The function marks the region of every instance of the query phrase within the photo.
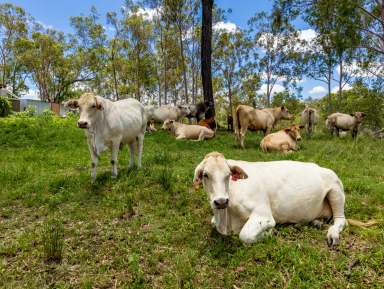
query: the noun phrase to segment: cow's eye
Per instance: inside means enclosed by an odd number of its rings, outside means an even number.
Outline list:
[[[204,173],[203,176],[205,178],[209,178],[209,177],[207,173]]]
[[[96,108],[96,105],[94,104],[90,107],[95,108]]]

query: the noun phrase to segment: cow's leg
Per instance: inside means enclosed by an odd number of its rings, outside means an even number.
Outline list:
[[[264,136],[265,136],[271,133],[271,131],[272,127],[268,126],[264,131]]]
[[[118,174],[117,165],[118,153],[120,145],[120,142],[114,142],[111,149],[112,151],[111,156],[112,174],[112,178],[116,178]]]
[[[247,131],[247,127],[246,126],[242,126],[239,133],[240,135],[240,144],[242,148],[245,148],[244,144],[245,136]]]
[[[242,242],[249,244],[256,242],[258,239],[262,238],[267,230],[274,227],[276,223],[272,216],[270,212],[266,214],[259,214],[257,211],[251,214],[248,220],[242,228],[240,232],[239,236]]]
[[[88,141],[88,146],[90,153],[92,164],[92,170],[91,175],[92,181],[95,181],[96,179],[96,175],[97,175],[96,171],[99,160],[99,156],[98,155],[93,148],[92,144],[89,142]]]
[[[142,156],[143,146],[144,138],[144,134],[139,134],[138,137],[138,168],[141,168],[142,164]]]
[[[129,169],[133,167],[134,165],[135,150],[135,146],[136,142],[131,142],[130,144],[129,142],[130,152],[130,158],[129,167],[128,167]]]
[[[336,136],[337,136],[338,138],[340,133],[339,128],[335,127]]]
[[[336,185],[327,193],[327,198],[332,211],[333,215],[334,224],[328,229],[327,236],[327,242],[329,246],[338,244],[340,239],[339,234],[343,229],[346,223],[344,212],[345,196],[343,191],[341,187]]]

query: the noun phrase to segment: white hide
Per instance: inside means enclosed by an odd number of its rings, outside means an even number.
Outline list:
[[[269,229],[274,227],[276,223],[282,224],[287,223],[307,223],[322,217],[331,217],[333,210],[334,225],[330,227],[327,236],[329,244],[337,244],[339,240],[339,234],[345,225],[344,208],[344,193],[342,183],[333,171],[319,166],[313,163],[307,163],[292,161],[249,162],[234,160],[222,160],[208,156],[200,163],[195,172],[195,181],[202,175],[208,174],[207,178],[202,178],[203,185],[209,196],[214,215],[212,222],[219,232],[226,235],[232,232],[238,234],[244,243],[252,243],[259,239]],[[247,174],[249,178],[234,181],[229,176],[231,167],[239,167]],[[228,207],[224,209],[216,209],[214,204],[215,198],[224,198],[229,198]],[[330,212],[326,199],[328,200],[332,210]]]
[[[190,111],[189,108],[181,106],[171,106],[166,105],[158,107],[157,108],[153,106],[146,106],[145,108],[148,119],[148,120],[153,119],[158,122],[164,123],[163,122],[168,119],[179,121],[182,120],[185,116],[189,114]]]

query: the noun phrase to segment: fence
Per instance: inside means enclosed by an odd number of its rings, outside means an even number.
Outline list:
[[[12,99],[12,110],[16,112],[20,112],[25,111],[27,107],[31,106],[35,108],[37,114],[41,114],[45,110],[50,110],[57,114],[57,115],[64,116],[69,110],[65,108],[63,104],[55,103],[44,102],[39,100],[25,99]]]

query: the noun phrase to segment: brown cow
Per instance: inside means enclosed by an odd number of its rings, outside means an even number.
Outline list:
[[[248,129],[255,131],[262,130],[264,133],[264,135],[268,135],[271,131],[274,126],[279,120],[284,119],[292,119],[295,117],[289,113],[288,109],[284,106],[272,108],[262,109],[256,109],[250,106],[244,105],[240,105],[236,108],[236,112],[234,115],[234,122],[235,134],[237,142],[240,142],[241,147],[244,148],[244,141],[247,130]]]
[[[314,126],[318,123],[319,117],[316,109],[312,108],[307,105],[306,105],[304,110],[301,113],[301,122],[307,129],[307,133],[310,138],[312,134],[314,129]]]
[[[214,117],[212,117],[208,119],[203,119],[198,122],[198,125],[206,127],[214,131],[215,131],[217,127],[216,122]]]
[[[297,141],[301,140],[300,129],[305,127],[302,125],[293,125],[289,127],[268,135],[263,138],[260,144],[261,149],[265,152],[271,150],[275,150],[280,151],[284,153],[288,153],[297,150]]]
[[[336,135],[339,136],[339,132],[340,130],[345,131],[351,130],[352,134],[352,138],[356,139],[358,131],[358,130],[363,119],[365,115],[365,113],[361,112],[354,112],[356,113],[350,115],[336,112],[328,116],[326,122],[326,127],[330,129],[332,136],[334,131],[336,131]]]

